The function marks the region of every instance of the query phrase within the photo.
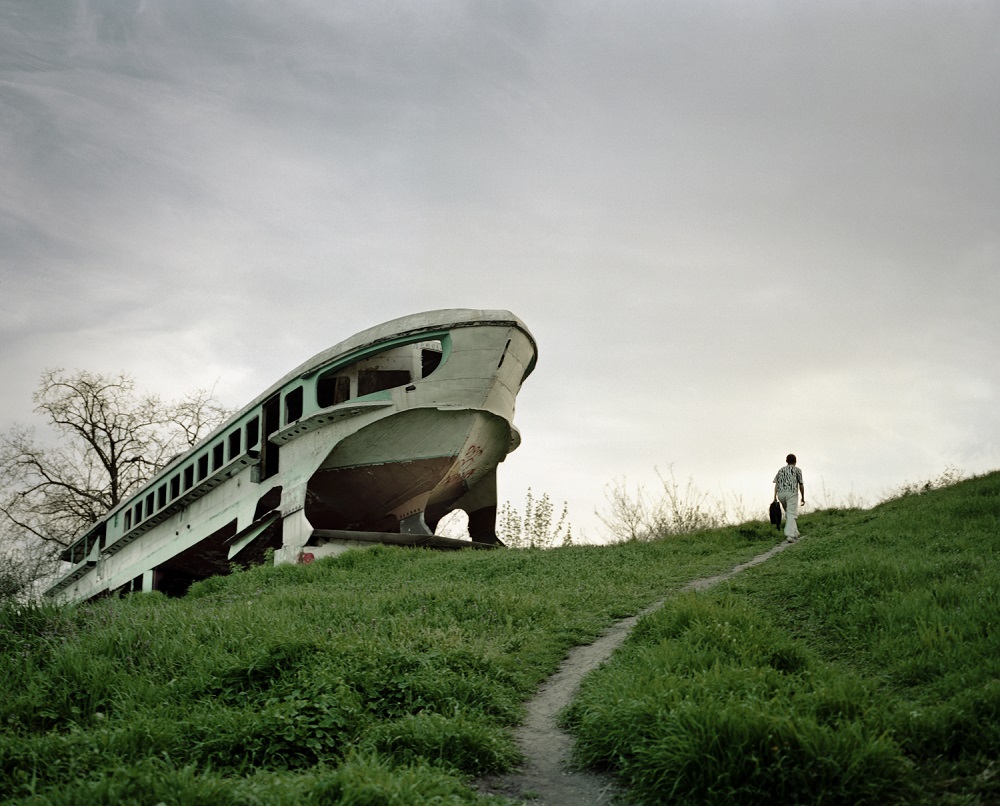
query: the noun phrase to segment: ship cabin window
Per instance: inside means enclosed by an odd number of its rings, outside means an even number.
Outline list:
[[[270,441],[269,437],[279,429],[280,407],[279,397],[277,395],[264,402],[262,410],[263,422],[263,434],[260,463],[262,480],[270,478],[279,472],[280,448],[278,444]]]
[[[280,429],[279,419],[279,409],[277,395],[264,403],[263,409],[264,423],[264,434],[265,438],[269,437]]]
[[[194,482],[194,468],[192,464],[184,469],[184,480],[183,489],[186,491],[192,487]]]
[[[285,423],[288,424],[297,421],[302,417],[303,411],[303,388],[299,386],[287,393],[285,397]]]
[[[317,402],[320,408],[326,408],[360,397],[407,385],[415,380],[427,377],[440,365],[442,358],[442,345],[440,340],[431,340],[391,348],[375,355],[361,359],[349,365],[333,368],[320,375],[317,380]]]
[[[241,452],[241,431],[238,428],[230,433],[228,437],[229,455],[229,459],[230,461],[238,457]]]
[[[76,565],[86,560],[95,547],[102,549],[106,546],[107,523],[99,523],[92,530],[81,537],[62,552],[61,559]]]
[[[84,540],[71,547],[70,554],[70,562],[74,565],[84,560],[86,556],[86,541]]]
[[[325,408],[350,400],[350,378],[346,375],[327,373],[319,377],[317,385],[317,402],[320,408]]]
[[[198,481],[204,480],[208,474],[208,467],[209,457],[207,453],[198,458],[198,476],[197,474]]]
[[[124,517],[124,530],[127,531],[131,529],[132,523],[132,514],[131,509],[126,509]]]
[[[166,494],[167,492],[167,487],[165,483],[158,488],[157,493],[157,509],[161,509],[165,507],[167,498]]]
[[[154,501],[155,497],[154,493],[149,493],[145,500],[145,517],[148,518],[152,516],[154,509]]]
[[[260,426],[259,417],[255,416],[246,424],[246,440],[247,450],[250,450],[256,447],[259,443],[260,434],[259,433]]]
[[[433,372],[440,365],[443,354],[440,341],[434,341],[421,344],[421,378],[425,378]]]
[[[376,369],[367,369],[358,371],[358,397],[408,384],[413,379],[409,370]]]
[[[221,468],[224,463],[224,454],[225,444],[222,441],[213,447],[212,456],[212,470],[215,471]]]
[[[170,500],[177,498],[180,494],[180,475],[175,475],[170,481]]]

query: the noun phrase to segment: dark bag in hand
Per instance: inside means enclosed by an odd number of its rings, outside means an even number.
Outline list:
[[[770,521],[776,528],[780,528],[782,517],[782,508],[780,503],[775,499],[771,504],[769,510]]]

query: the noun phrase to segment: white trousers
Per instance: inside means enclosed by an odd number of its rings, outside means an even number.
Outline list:
[[[786,537],[799,538],[799,533],[796,522],[799,499],[797,490],[778,490],[778,499],[785,508],[786,520],[784,532]]]

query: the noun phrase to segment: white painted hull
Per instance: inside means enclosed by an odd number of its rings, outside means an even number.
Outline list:
[[[535,360],[535,343],[522,323],[506,311],[441,311],[407,317],[367,331],[308,361],[272,387],[187,455],[166,468],[141,492],[114,512],[87,537],[66,553],[74,561],[67,575],[49,593],[72,602],[121,589],[181,592],[192,580],[227,571],[231,562],[247,564],[260,560],[267,549],[274,549],[276,562],[303,562],[375,540],[415,545],[495,545],[496,467],[521,440],[513,422],[515,396]],[[469,512],[470,540],[456,541],[432,536],[439,519],[455,508]],[[364,384],[394,382],[408,380],[364,395]]]

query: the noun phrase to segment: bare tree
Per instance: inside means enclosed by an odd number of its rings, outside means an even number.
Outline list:
[[[0,604],[11,601],[23,602],[37,598],[41,592],[40,580],[54,576],[59,564],[58,556],[51,545],[35,540],[18,537],[9,523],[0,524]]]
[[[135,380],[126,374],[104,375],[83,371],[68,374],[62,368],[44,371],[34,398],[35,411],[47,417],[56,438],[44,443],[37,441],[34,429],[16,426],[0,436],[0,518],[16,537],[64,547],[142,485],[176,454],[190,447],[224,420],[228,413],[217,401],[212,391],[199,390],[176,402],[164,402],[156,395],[136,393]]]
[[[202,438],[225,420],[233,412],[221,404],[215,397],[215,388],[208,390],[197,390],[187,394],[180,400],[173,404],[173,408],[170,414],[170,423],[178,429],[183,449],[191,448]]]

